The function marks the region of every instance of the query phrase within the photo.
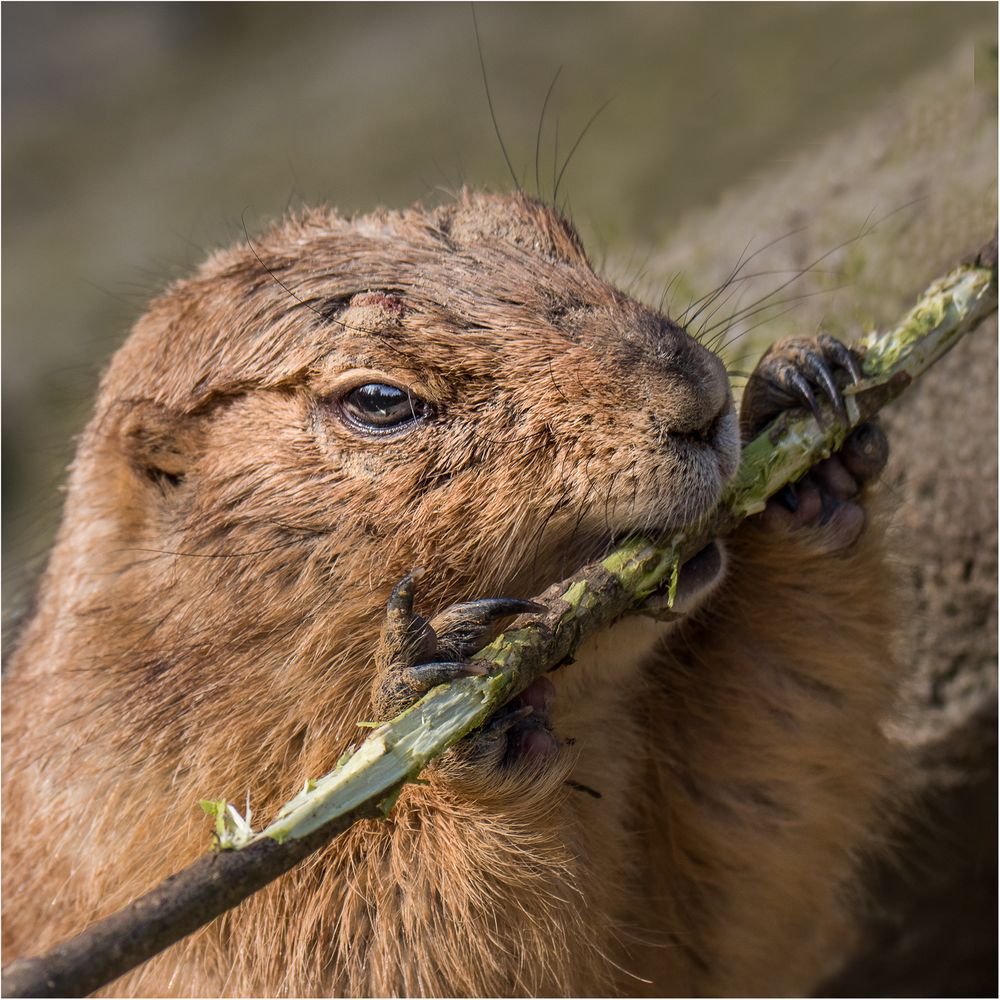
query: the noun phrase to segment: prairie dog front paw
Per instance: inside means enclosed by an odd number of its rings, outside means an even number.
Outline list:
[[[769,500],[764,511],[756,520],[759,526],[770,529],[819,529],[816,540],[825,550],[836,551],[849,547],[861,534],[867,520],[861,497],[864,485],[880,473],[888,458],[888,442],[878,423],[871,421],[854,430],[837,453],[817,465],[797,482],[785,487]],[[813,413],[820,422],[826,419],[817,399],[826,399],[835,419],[847,421],[842,391],[846,384],[860,380],[859,363],[848,347],[826,334],[813,339],[797,338],[778,342],[764,355],[748,382],[741,409],[741,425],[745,438],[753,437],[784,410],[804,409]]]
[[[376,675],[372,688],[372,704],[377,720],[393,718],[435,686],[464,675],[485,673],[485,666],[469,658],[487,644],[498,621],[521,614],[546,612],[546,607],[518,598],[489,598],[453,604],[428,620],[413,611],[420,571],[415,571],[399,582],[390,595],[376,659]],[[554,754],[558,745],[547,724],[553,685],[541,677],[443,756],[438,766],[495,766],[523,759],[539,759]]]

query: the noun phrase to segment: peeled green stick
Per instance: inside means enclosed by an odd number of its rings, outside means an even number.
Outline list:
[[[435,688],[395,719],[377,727],[328,774],[307,784],[264,830],[255,833],[229,802],[202,803],[216,818],[216,849],[120,911],[40,957],[16,961],[2,971],[4,997],[83,995],[105,985],[248,897],[359,820],[387,814],[406,783],[415,779],[426,764],[480,724],[534,679],[572,654],[583,638],[640,606],[652,593],[663,592],[671,601],[680,564],[764,506],[769,497],[838,449],[848,434],[894,398],[997,307],[996,242],[928,288],[911,310],[890,333],[870,335],[853,346],[861,358],[862,382],[844,391],[848,423],[784,413],[743,449],[740,468],[713,514],[662,543],[636,538],[536,598],[549,612],[501,635],[474,657],[489,668],[485,676],[466,676]]]

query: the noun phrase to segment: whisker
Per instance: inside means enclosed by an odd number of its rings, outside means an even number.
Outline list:
[[[615,98],[609,98],[590,118],[572,147],[561,169],[555,182],[553,197],[553,203],[557,202],[559,188],[563,177],[577,149],[593,124],[597,119]]]
[[[471,7],[476,41],[483,81],[491,118],[496,136],[512,179],[516,189],[520,193],[522,189],[509,156],[498,125],[488,81],[487,73],[476,12],[475,3],[471,3]]]
[[[918,198],[897,207],[873,223],[871,220],[874,208],[868,215],[856,234],[833,247],[818,257],[796,274],[747,307],[748,311],[753,309],[778,293],[805,274],[814,270],[816,266],[834,254],[869,235],[889,218],[922,199]]]
[[[758,322],[742,330],[730,339],[722,343],[719,348],[720,355],[733,344],[760,326],[773,322],[782,316],[792,311],[797,308],[798,302],[791,304],[785,309],[771,316],[768,316]]]
[[[273,272],[264,262],[250,238],[245,220],[246,207],[241,213],[241,223],[247,244],[259,264],[272,279],[280,287],[294,300],[307,308],[321,319],[326,320],[322,313],[300,297]]]
[[[544,99],[540,116],[536,136],[535,159],[535,169],[536,191],[537,195],[541,198],[540,175],[539,165],[542,131],[547,108],[549,101],[563,68],[561,65],[556,71],[551,81]]]
[[[739,322],[772,308],[818,296],[831,294],[849,286],[842,285],[827,289],[820,289],[802,293],[798,295],[772,302],[767,302],[763,300],[757,300],[727,319],[713,324],[708,330],[718,329],[722,327],[730,328],[733,323]],[[712,340],[718,340],[718,336]]]
[[[716,295],[722,291],[739,275],[740,271],[756,257],[784,240],[804,231],[808,227],[803,226],[785,233],[773,239],[748,256],[744,259],[745,254],[753,240],[749,240],[741,253],[736,265],[730,274],[716,290],[694,301],[677,320],[688,325],[694,322],[706,306],[710,305]],[[686,314],[694,305],[698,305],[704,298],[709,298],[689,320],[685,319]]]

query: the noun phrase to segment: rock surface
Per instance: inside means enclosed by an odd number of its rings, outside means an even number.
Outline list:
[[[997,324],[994,316],[883,415],[893,452],[885,482],[899,558],[903,628],[898,655],[911,670],[900,711],[887,724],[909,751],[912,804],[895,836],[899,848],[892,860],[872,865],[858,948],[820,991],[820,995],[941,996],[996,995],[997,935]],[[773,271],[738,291],[747,303],[818,260],[819,264],[775,297],[802,296],[791,311],[783,304],[722,327],[733,366],[747,371],[767,342],[795,333],[809,335],[821,328],[849,340],[870,327],[883,327],[899,317],[925,285],[991,238],[997,217],[996,90],[988,72],[974,73],[972,38],[942,66],[914,80],[857,126],[829,137],[818,151],[802,156],[783,172],[730,192],[717,207],[686,219],[652,269],[661,275],[683,272],[674,286],[695,297],[727,277],[719,247],[730,247],[734,260],[749,242],[751,253],[769,237],[787,236],[748,264],[744,272]]]

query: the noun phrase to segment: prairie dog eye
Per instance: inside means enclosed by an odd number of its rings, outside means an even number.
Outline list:
[[[427,403],[396,386],[380,383],[367,383],[351,390],[340,398],[340,408],[346,422],[351,426],[368,433],[381,434],[397,432],[427,417],[431,411]]]

